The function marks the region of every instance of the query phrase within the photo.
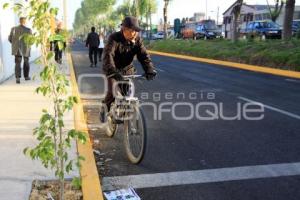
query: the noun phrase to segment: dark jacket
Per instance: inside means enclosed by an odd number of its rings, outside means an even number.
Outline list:
[[[20,55],[26,57],[30,57],[30,52],[31,48],[30,45],[26,44],[24,37],[20,37],[23,36],[26,34],[31,35],[32,33],[31,29],[21,25],[17,26],[12,28],[8,39],[9,41],[12,45],[12,55]]]
[[[112,74],[119,70],[123,69],[128,66],[132,64],[135,54],[136,55],[143,68],[146,73],[153,73],[154,67],[149,54],[148,54],[144,45],[140,37],[137,37],[135,43],[128,41],[124,38],[123,33],[120,31],[114,33],[110,35],[107,43],[104,49],[103,64],[103,70],[106,75]]]
[[[99,36],[96,32],[91,32],[90,34],[89,32],[86,42],[86,46],[89,46],[90,48],[92,47],[96,47],[97,49],[100,43]]]

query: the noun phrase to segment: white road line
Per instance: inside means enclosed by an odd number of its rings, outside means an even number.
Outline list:
[[[195,184],[208,183],[228,181],[232,181],[252,179],[263,178],[270,178],[286,176],[291,176],[300,175],[300,162],[295,163],[286,163],[278,164],[262,165],[250,166],[227,168],[212,169],[202,170],[188,171],[172,172],[165,173],[147,174],[126,176],[110,177],[104,177],[102,182],[103,184],[103,190],[106,191],[129,187],[136,188],[148,188],[168,186],[182,185]]]
[[[300,83],[300,80],[292,79],[284,79],[287,81],[291,82]]]
[[[267,105],[256,101],[251,100],[247,98],[241,97],[239,97],[237,98],[251,103],[256,103],[261,105],[266,108],[280,113],[293,118],[300,120],[300,116],[296,114],[294,114],[290,112],[283,110],[270,106]]]

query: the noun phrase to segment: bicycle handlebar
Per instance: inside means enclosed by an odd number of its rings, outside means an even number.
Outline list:
[[[146,78],[145,75],[123,75],[123,78],[126,79],[145,79]]]

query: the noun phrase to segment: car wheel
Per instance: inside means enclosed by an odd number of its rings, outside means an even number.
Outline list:
[[[266,40],[266,35],[264,34],[261,35],[261,40],[264,41]]]
[[[205,34],[204,39],[205,40],[209,39],[208,38]]]
[[[242,38],[244,39],[242,40],[247,40],[247,36],[245,35],[244,34]]]

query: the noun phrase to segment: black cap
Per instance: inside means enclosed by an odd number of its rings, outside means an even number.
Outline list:
[[[136,18],[132,16],[129,16],[125,17],[121,25],[128,28],[132,29],[138,32],[142,30],[139,26],[139,24],[137,18]]]

